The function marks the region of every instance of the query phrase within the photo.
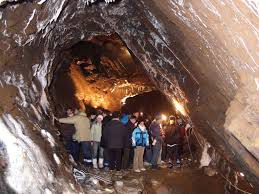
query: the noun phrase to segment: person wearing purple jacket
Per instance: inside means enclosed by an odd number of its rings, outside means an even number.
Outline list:
[[[152,148],[153,150],[151,162],[153,170],[158,168],[158,164],[157,164],[160,152],[162,145],[162,137],[160,132],[161,130],[162,117],[160,115],[155,118],[155,120],[151,123],[150,128],[151,136],[153,141],[152,144]]]

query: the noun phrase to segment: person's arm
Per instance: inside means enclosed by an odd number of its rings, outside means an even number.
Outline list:
[[[61,118],[58,120],[60,123],[71,124],[75,124],[76,120],[76,116],[71,116],[73,117]]]
[[[91,131],[91,141],[95,140],[94,139],[95,125],[93,124],[90,131]]]
[[[149,146],[149,135],[147,131],[146,132],[146,136],[147,134],[146,139],[146,146]]]
[[[136,138],[135,140],[136,136],[136,129],[135,129],[132,134],[132,146],[135,147],[136,145]]]

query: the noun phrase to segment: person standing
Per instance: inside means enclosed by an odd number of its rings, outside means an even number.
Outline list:
[[[92,125],[91,130],[92,139],[93,155],[93,166],[94,168],[98,168],[97,161],[98,158],[99,168],[103,168],[103,149],[100,145],[101,138],[102,134],[102,125],[103,117],[102,115],[98,115]]]
[[[147,170],[144,168],[143,161],[144,151],[146,146],[149,146],[149,136],[145,126],[144,121],[143,119],[140,119],[139,123],[137,128],[135,128],[132,134],[132,145],[134,148],[134,161],[133,168],[134,172],[139,172]]]
[[[123,151],[122,168],[124,169],[128,169],[130,165],[130,163],[132,160],[133,159],[129,156],[131,156],[132,144],[132,135],[133,131],[135,128],[136,118],[135,116],[131,116],[128,122],[125,127],[126,127],[127,131],[127,138],[125,142],[125,146],[123,150]],[[132,156],[133,158],[133,153]]]
[[[108,150],[107,151],[109,159],[109,164],[110,170],[114,170],[116,168],[117,172],[121,170],[121,163],[122,149],[123,149],[125,145],[125,141],[127,137],[127,132],[125,127],[120,121],[118,112],[114,112],[112,116],[113,116],[113,118],[110,122],[105,125],[103,132],[103,139],[105,146]]]
[[[148,166],[151,165],[152,153],[152,149],[151,145],[150,145],[146,147],[144,155],[144,165]],[[149,136],[149,142],[152,142],[152,138],[150,130],[151,120],[152,122],[151,118],[147,119],[146,118],[145,125],[147,128]]]
[[[162,139],[160,131],[161,131],[162,118],[161,116],[157,116],[153,122],[152,122],[150,126],[150,130],[153,142],[152,141],[153,150],[151,162],[153,170],[154,169],[158,168],[158,159],[160,154],[162,143]]]
[[[73,124],[74,124],[76,130],[74,135],[73,138],[73,139],[78,143],[74,145],[75,155],[75,161],[79,161],[79,146],[81,146],[83,153],[84,160],[83,160],[87,165],[92,163],[91,148],[91,138],[90,121],[84,111],[80,110],[78,114],[71,117],[57,119],[60,123]]]
[[[125,125],[129,122],[129,114],[127,113],[123,113],[120,119],[121,123]]]
[[[174,162],[176,167],[180,167],[180,153],[179,155],[180,148],[179,150],[181,143],[181,139],[180,128],[176,126],[176,124],[175,122],[170,120],[170,123],[166,128],[165,142],[167,146],[167,151],[169,158],[169,166],[167,167],[172,168],[174,164]]]
[[[103,135],[102,135],[100,145],[103,149],[104,163],[104,167],[107,168],[108,168],[109,164],[108,149],[106,147],[104,140]],[[112,120],[112,115],[110,111],[106,110],[103,113],[102,129],[102,134],[105,134],[103,132],[106,125],[108,123]]]
[[[61,127],[61,137],[64,143],[66,149],[73,157],[74,159],[73,142],[73,136],[75,132],[75,128],[73,124],[62,124]],[[68,108],[66,112],[66,116],[69,117],[70,117],[74,116],[73,112],[71,108]]]

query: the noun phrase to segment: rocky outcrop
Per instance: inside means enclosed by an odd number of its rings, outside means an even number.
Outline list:
[[[87,6],[90,1],[78,0],[74,1],[64,0],[41,0],[36,1],[0,1],[4,5],[0,9],[0,47],[1,97],[0,104],[2,117],[1,122],[0,140],[7,151],[9,166],[7,170],[7,182],[16,191],[30,193],[27,186],[31,181],[20,181],[13,179],[12,168],[16,161],[10,157],[12,151],[25,153],[18,156],[24,158],[19,165],[15,166],[15,171],[24,172],[24,166],[28,160],[30,164],[28,170],[35,178],[43,173],[43,178],[34,186],[43,190],[51,182],[57,187],[64,191],[73,190],[72,186],[63,187],[57,183],[63,181],[53,179],[53,170],[49,165],[58,163],[54,155],[56,146],[45,145],[46,141],[54,143],[51,139],[55,139],[55,133],[51,134],[44,129],[51,129],[51,121],[53,105],[48,92],[54,73],[62,60],[61,53],[80,41],[88,39],[101,34],[117,33],[141,63],[154,85],[166,94],[170,100],[176,99],[183,104],[197,128],[218,150],[222,150],[228,158],[245,171],[249,176],[251,181],[256,182],[259,174],[258,163],[258,75],[258,57],[256,52],[258,43],[258,32],[256,25],[258,18],[258,4],[252,0],[199,1],[189,0],[185,1],[173,0],[156,1],[152,0],[140,0],[136,1],[122,0],[107,4],[103,1]],[[41,170],[33,171],[34,167]],[[43,163],[37,163],[38,159]]]

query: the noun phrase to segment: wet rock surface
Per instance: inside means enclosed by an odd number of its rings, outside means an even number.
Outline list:
[[[92,178],[88,178],[87,181],[81,182],[82,187],[88,188],[90,193],[134,193],[138,194],[139,193],[158,194],[162,193],[169,194],[185,194],[189,193],[200,194],[213,193],[211,194],[227,193],[231,193],[240,192],[233,187],[229,185],[224,178],[218,174],[213,176],[205,174],[202,169],[194,167],[186,167],[171,169],[166,168],[166,166],[162,166],[163,168],[159,170],[152,170],[147,167],[147,171],[139,173],[135,173],[131,171],[114,172],[94,170],[87,170],[89,172],[99,176],[96,179]],[[254,189],[249,185],[246,186],[244,182],[241,183],[242,187],[246,187],[246,192],[254,193]],[[108,180],[112,180],[111,184],[106,184],[102,181],[98,180],[98,178]]]
[[[171,0],[159,1],[142,0],[136,1],[121,0],[111,4],[107,4],[101,1],[88,6],[89,1],[79,0],[75,1],[63,0],[39,0],[37,1],[1,1],[0,16],[0,70],[1,74],[0,83],[0,101],[1,125],[0,138],[7,152],[8,164],[3,184],[8,183],[7,192],[10,187],[20,193],[34,193],[30,190],[31,182],[15,178],[14,171],[22,173],[28,172],[31,176],[40,177],[33,187],[39,192],[79,192],[81,188],[75,188],[71,182],[71,170],[63,171],[71,165],[65,162],[67,157],[61,149],[56,133],[56,129],[52,125],[53,102],[49,95],[48,89],[53,78],[53,74],[62,60],[62,52],[82,40],[86,40],[96,35],[116,32],[122,39],[142,64],[153,83],[171,99],[175,98],[186,106],[194,123],[201,134],[207,138],[227,159],[243,170],[254,184],[258,187],[258,88],[258,57],[257,53],[258,39],[258,32],[256,25],[258,18],[258,4],[254,1],[229,0],[221,1],[196,1],[192,0],[182,1]],[[13,152],[23,153],[16,156],[21,164],[16,166],[16,159],[11,156]],[[57,156],[62,164],[58,165]]]

